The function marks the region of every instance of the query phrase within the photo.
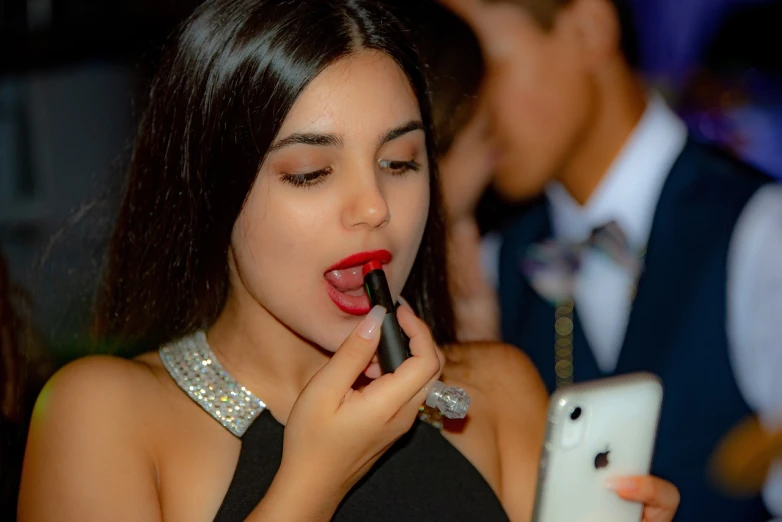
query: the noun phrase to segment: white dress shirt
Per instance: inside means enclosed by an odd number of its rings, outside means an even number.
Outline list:
[[[782,428],[782,185],[769,185],[758,191],[747,204],[738,221],[731,241],[728,265],[727,328],[731,363],[736,381],[744,399],[770,430]],[[579,205],[560,184],[551,184],[545,193],[550,203],[552,229],[556,238],[566,242],[579,242],[587,239],[594,228],[613,220],[618,222],[635,250],[641,251],[647,244],[655,211],[665,180],[687,140],[687,128],[658,95],[653,95],[640,121],[596,190],[585,205]],[[603,255],[592,251],[585,254],[575,283],[574,298],[582,325],[599,367],[605,372],[611,372],[616,366],[627,328],[635,277]],[[777,517],[782,517],[782,462],[778,462],[767,481],[763,496],[768,509]],[[497,245],[488,245],[493,252]]]

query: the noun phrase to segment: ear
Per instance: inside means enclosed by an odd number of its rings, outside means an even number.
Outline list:
[[[620,43],[621,35],[618,13],[610,0],[574,0],[559,13],[557,20],[557,25],[567,26],[571,31],[583,55],[584,65],[593,69],[598,68],[617,57],[621,55]]]

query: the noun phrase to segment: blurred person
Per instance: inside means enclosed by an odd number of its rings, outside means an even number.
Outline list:
[[[491,139],[487,108],[478,93],[484,69],[480,48],[474,34],[462,20],[439,4],[421,3],[419,7],[418,19],[423,22],[420,31],[422,54],[426,63],[432,94],[432,112],[435,131],[435,149],[438,157],[447,229],[446,236],[449,284],[457,318],[456,334],[458,341],[479,341],[498,338],[499,334],[495,320],[497,313],[497,297],[495,287],[483,281],[487,275],[473,269],[476,265],[484,263],[486,240],[476,242],[476,237],[493,228],[501,216],[490,215],[486,210],[492,206],[491,194],[485,190],[491,179],[496,149]],[[475,208],[476,219],[464,220],[458,218],[468,213]],[[477,292],[483,292],[479,300]],[[461,295],[470,297],[462,300]]]
[[[650,371],[662,377],[666,392],[652,472],[676,483],[683,497],[677,520],[766,522],[772,512],[782,517],[782,466],[773,468],[762,496],[735,498],[718,489],[708,475],[707,462],[722,436],[745,417],[757,413],[770,428],[782,422],[782,349],[782,188],[762,173],[688,137],[686,127],[657,94],[648,91],[636,74],[637,50],[628,8],[621,0],[441,0],[470,24],[482,45],[487,72],[483,88],[499,153],[492,184],[509,200],[526,201],[529,207],[504,231],[499,262],[500,329],[503,340],[521,348],[533,360],[550,391],[559,385],[639,370]],[[452,228],[475,217],[468,207],[461,216],[452,216]],[[485,299],[486,288],[476,289],[477,300]],[[444,184],[451,183],[444,168]]]
[[[38,400],[26,452],[20,499],[20,518],[26,522],[57,520],[99,521],[220,520],[529,520],[545,423],[546,394],[537,372],[519,351],[499,344],[455,345],[427,84],[406,27],[377,0],[229,0],[205,1],[171,39],[142,118],[95,315],[95,337],[113,342],[128,357],[87,357],[66,366],[51,379]],[[374,357],[385,309],[369,306],[360,267],[369,259],[382,263],[394,297],[404,295],[397,318],[410,339],[411,356],[394,372],[383,376]],[[468,420],[454,427],[417,420],[428,389],[441,372],[443,381],[464,387],[473,399]],[[644,503],[647,522],[670,522],[678,503],[676,487],[649,476],[629,478],[613,486],[620,497]]]

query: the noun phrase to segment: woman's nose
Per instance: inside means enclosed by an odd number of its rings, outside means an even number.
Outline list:
[[[350,182],[351,188],[345,200],[345,205],[343,213],[343,225],[347,228],[363,227],[376,228],[384,225],[390,220],[390,210],[376,174],[370,176],[364,175],[360,177],[354,176]]]

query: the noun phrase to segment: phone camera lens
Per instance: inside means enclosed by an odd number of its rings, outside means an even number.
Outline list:
[[[575,421],[580,417],[582,413],[582,409],[579,407],[575,407],[572,411],[570,415],[571,420]]]

